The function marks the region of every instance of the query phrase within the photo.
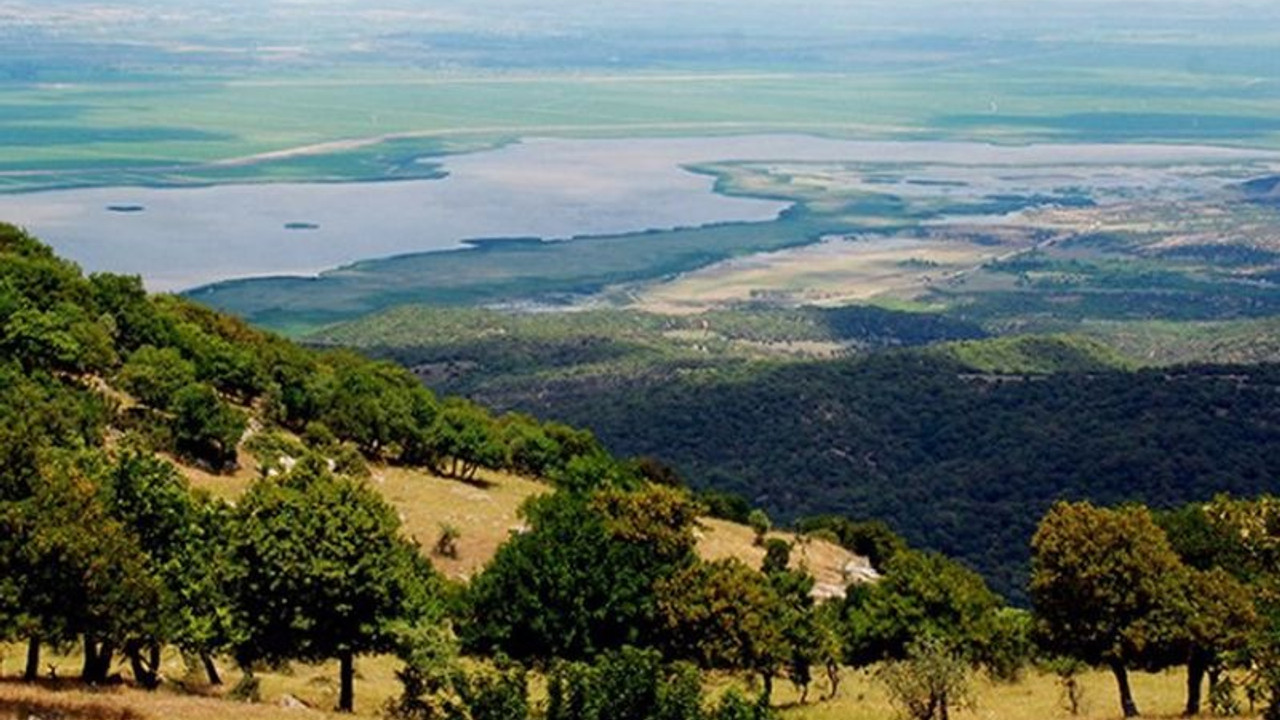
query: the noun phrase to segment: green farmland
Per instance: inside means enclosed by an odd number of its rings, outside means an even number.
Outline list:
[[[279,75],[240,81],[186,76],[110,83],[0,84],[0,192],[128,184],[159,186],[285,180],[374,180],[424,176],[418,158],[477,149],[524,136],[616,137],[793,132],[876,139],[966,139],[1001,143],[1158,141],[1280,147],[1279,92],[1250,78],[1103,70],[1028,67],[924,68],[912,73],[628,73],[594,75],[545,73],[446,74],[405,70]],[[1126,92],[1136,86],[1163,88],[1156,98]],[[1042,92],[1047,85],[1066,89],[1049,95]]]

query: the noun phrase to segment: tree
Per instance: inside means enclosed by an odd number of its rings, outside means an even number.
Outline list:
[[[787,641],[785,620],[787,609],[783,599],[765,576],[748,567],[735,558],[711,562],[700,562],[687,567],[659,583],[657,590],[659,610],[664,622],[665,645],[673,656],[692,660],[704,668],[753,672],[760,676],[764,684],[762,703],[767,703],[772,691],[772,680],[789,659],[791,649]]]
[[[416,546],[402,538],[396,512],[371,488],[362,482],[331,474],[322,460],[310,456],[300,461],[289,474],[256,481],[236,508],[230,549],[233,565],[230,589],[243,637],[236,648],[237,661],[248,668],[256,661],[339,659],[341,668],[339,710],[349,713],[353,708],[354,658],[363,653],[391,651],[395,646],[392,624],[422,620],[436,611],[431,568]]]
[[[177,451],[185,457],[206,462],[215,470],[219,471],[236,463],[237,445],[244,433],[247,422],[244,412],[230,406],[221,399],[213,388],[202,383],[192,383],[174,393],[171,406],[174,440]]]
[[[109,314],[114,319],[115,345],[123,352],[132,352],[146,345],[161,347],[168,345],[172,340],[172,331],[168,318],[158,310],[147,295],[140,277],[119,275],[108,273],[94,273],[89,279],[94,304],[102,311]]]
[[[877,673],[877,677],[886,687],[891,703],[901,708],[911,720],[949,720],[951,707],[965,707],[971,702],[970,665],[942,639],[926,636],[912,642],[908,647],[905,658],[890,661],[883,665]]]
[[[1001,602],[976,573],[938,553],[900,550],[889,563],[884,578],[875,584],[851,586],[843,604],[846,661],[853,665],[864,666],[883,660],[905,658],[912,643],[925,638],[937,640],[971,664],[996,665],[995,649],[1000,646],[1003,626],[1000,622]]]
[[[501,466],[504,460],[504,450],[499,440],[499,431],[493,419],[482,409],[466,401],[452,399],[442,407],[429,431],[429,442],[441,459],[436,468],[442,474],[467,481],[473,480],[477,471],[481,468],[493,469]],[[447,465],[442,461],[447,458]]]
[[[196,374],[194,365],[182,357],[179,351],[172,347],[158,348],[147,345],[134,351],[119,372],[118,379],[119,386],[145,404],[160,411],[168,409],[178,391],[196,381]]]
[[[872,566],[880,572],[885,572],[888,563],[896,553],[907,548],[905,541],[891,530],[887,524],[879,520],[855,521],[836,515],[823,515],[799,519],[796,524],[797,532],[809,534],[825,530],[831,532],[841,546],[858,555],[868,558]]]
[[[528,500],[522,512],[530,529],[509,539],[468,589],[467,621],[460,626],[464,646],[479,653],[500,652],[519,660],[588,659],[604,651],[630,645],[650,645],[657,634],[655,583],[694,561],[693,525],[698,507],[682,491],[652,486],[636,491],[612,490],[583,494],[562,491]]]
[[[103,372],[117,361],[108,327],[104,327],[103,319],[90,316],[82,306],[71,303],[63,303],[47,310],[26,307],[11,314],[3,325],[3,333],[0,337],[0,349],[5,356],[17,359],[28,370],[40,368],[78,374]]]
[[[561,663],[554,667],[548,680],[548,699],[546,720],[700,720],[702,688],[697,669],[685,664],[664,665],[660,652],[624,647],[603,654],[590,663],[575,662]]]
[[[1032,541],[1033,560],[1030,590],[1042,643],[1047,650],[1095,665],[1107,665],[1115,675],[1125,718],[1139,714],[1128,681],[1127,669],[1168,648],[1177,633],[1178,609],[1169,607],[1178,590],[1182,566],[1164,534],[1146,508],[1129,506],[1116,509],[1096,508],[1089,503],[1056,503],[1044,517]]]
[[[1227,659],[1247,648],[1250,636],[1258,629],[1258,618],[1249,589],[1243,581],[1253,576],[1248,550],[1235,529],[1224,526],[1211,517],[1212,508],[1233,504],[1225,498],[1220,498],[1215,504],[1193,503],[1174,510],[1155,513],[1155,519],[1163,529],[1180,558],[1189,568],[1181,597],[1186,615],[1184,646],[1179,649],[1188,668],[1186,715],[1193,716],[1200,712],[1202,684],[1207,675],[1211,698],[1217,690]]]
[[[768,576],[786,571],[790,561],[792,547],[791,543],[779,538],[770,538],[765,544],[765,556],[762,562],[760,570]]]
[[[114,652],[139,638],[151,636],[156,626],[161,587],[148,569],[147,557],[134,533],[111,514],[101,491],[105,462],[97,452],[63,453],[51,456],[41,467],[40,481],[33,483],[31,494],[19,501],[0,504],[1,542],[0,568],[5,576],[17,581],[9,584],[7,596],[13,605],[0,611],[17,619],[15,630],[29,640],[26,677],[33,680],[38,668],[40,643],[65,643],[82,636],[84,651],[83,680],[89,683],[105,682]]]
[[[554,469],[562,465],[562,446],[547,433],[536,420],[526,415],[513,413],[503,416],[499,422],[502,441],[506,448],[508,465],[515,472],[532,477],[544,478]]]
[[[160,584],[154,619],[147,633],[132,638],[123,648],[132,665],[135,679],[146,688],[158,685],[160,648],[169,642],[200,658],[212,684],[221,684],[211,655],[229,645],[233,635],[230,620],[230,603],[223,584],[226,574],[227,508],[218,501],[193,495],[175,466],[148,453],[126,448],[111,465],[103,481],[103,491],[109,513],[134,535],[146,557],[146,572]]]
[[[1245,581],[1252,595],[1259,622],[1241,654],[1252,668],[1249,686],[1252,692],[1266,703],[1263,716],[1267,720],[1280,720],[1280,497],[1263,496],[1253,500],[1237,500],[1225,497],[1216,498],[1206,509],[1211,525],[1219,532],[1237,544],[1238,550],[1232,557],[1237,561],[1229,568],[1233,574]]]
[[[747,523],[754,533],[754,544],[761,547],[764,543],[765,537],[771,528],[771,522],[767,514],[763,510],[755,509],[748,514]]]
[[[1249,592],[1245,585],[1221,568],[1206,571],[1189,569],[1185,577],[1185,645],[1181,654],[1187,665],[1187,698],[1184,713],[1188,717],[1200,714],[1202,682],[1208,676],[1211,697],[1218,686],[1227,656],[1245,649],[1252,635],[1258,630],[1259,620]]]

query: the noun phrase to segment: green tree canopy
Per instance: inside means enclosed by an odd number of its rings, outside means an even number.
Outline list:
[[[233,566],[230,589],[243,635],[236,650],[238,660],[247,667],[256,661],[339,659],[341,667],[339,710],[352,711],[355,656],[362,654],[395,649],[394,624],[424,620],[436,610],[430,565],[415,546],[402,537],[395,511],[367,483],[331,474],[322,460],[309,456],[287,474],[255,482],[236,508],[230,549]]]
[[[135,350],[128,358],[117,376],[117,381],[122,389],[132,394],[141,402],[155,409],[164,410],[169,408],[179,390],[196,382],[196,373],[194,364],[184,358],[176,348],[168,347],[162,348],[146,345]]]
[[[1164,534],[1145,507],[1098,508],[1086,502],[1074,503],[1058,502],[1043,518],[1032,542],[1033,560],[1030,590],[1038,622],[1037,629],[1043,645],[1049,650],[1094,665],[1108,665],[1116,676],[1125,717],[1139,714],[1128,683],[1127,669],[1160,656],[1178,637],[1181,614],[1175,604],[1183,578],[1182,564]]]
[[[190,459],[205,462],[218,471],[235,464],[237,453],[237,445],[246,428],[247,419],[244,413],[223,401],[211,386],[201,383],[193,383],[183,387],[173,395],[171,404],[174,445],[180,454]]]
[[[660,613],[664,623],[665,646],[673,656],[694,661],[704,668],[751,672],[759,674],[764,683],[766,702],[771,692],[773,679],[790,659],[791,648],[786,635],[787,606],[782,596],[766,576],[733,558],[710,562],[701,562],[688,566],[659,584],[658,591]]]
[[[889,562],[882,580],[873,584],[862,584],[851,586],[843,606],[846,660],[854,665],[863,666],[885,659],[906,657],[908,647],[916,640],[927,637],[943,642],[953,651],[972,664],[992,664],[995,651],[1000,646],[1002,625],[999,620],[1002,602],[986,585],[981,576],[956,562],[937,553],[907,550],[897,552]]]
[[[682,491],[650,485],[639,491],[610,490],[586,495],[561,491],[528,501],[523,513],[530,529],[511,538],[468,589],[469,618],[461,629],[465,646],[480,652],[499,651],[520,660],[584,659],[620,646],[652,644],[656,631],[654,583],[694,561],[692,527],[697,507]]]

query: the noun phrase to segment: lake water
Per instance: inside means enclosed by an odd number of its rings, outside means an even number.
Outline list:
[[[531,139],[490,151],[442,159],[449,176],[442,180],[370,183],[233,185],[191,189],[108,188],[0,196],[0,220],[24,226],[86,269],[141,274],[151,290],[178,290],[229,278],[270,275],[308,275],[363,259],[454,248],[467,239],[499,237],[567,238],[579,235],[613,234],[730,221],[759,221],[775,217],[786,205],[777,201],[726,197],[713,192],[713,179],[685,171],[681,165],[728,160],[842,161],[1006,165],[1157,163],[1237,161],[1252,158],[1277,159],[1276,154],[1219,148],[1123,145],[1049,145],[1014,147],[938,142],[863,142],[781,135],[735,137],[578,140]]]

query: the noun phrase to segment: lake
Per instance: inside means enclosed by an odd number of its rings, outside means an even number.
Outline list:
[[[549,240],[736,221],[773,219],[787,204],[772,200],[729,197],[715,193],[712,178],[686,171],[683,165],[732,160],[840,161],[1004,165],[1150,164],[1278,159],[1276,153],[1209,147],[1141,145],[1050,145],[1004,146],[949,142],[862,142],[787,135],[584,140],[535,138],[488,151],[439,159],[449,176],[440,180],[335,184],[307,183],[239,185],[175,189],[120,187],[0,196],[0,220],[22,225],[88,270],[141,274],[151,290],[177,290],[231,278],[278,275],[309,275],[364,259],[456,248],[471,238],[534,237]]]

